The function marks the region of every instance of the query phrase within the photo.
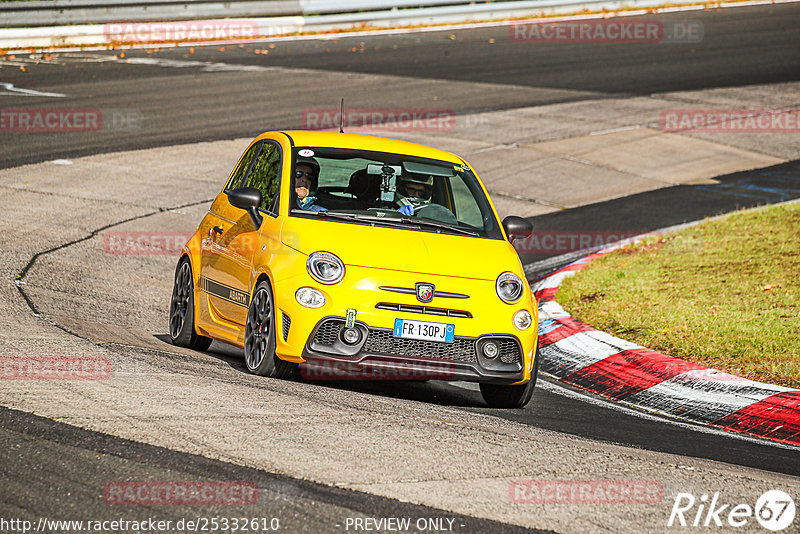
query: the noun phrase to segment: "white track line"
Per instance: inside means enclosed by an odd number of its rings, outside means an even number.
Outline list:
[[[0,95],[23,96],[33,96],[54,97],[59,98],[66,97],[66,94],[58,93],[43,92],[30,89],[20,88],[15,87],[13,84],[5,82],[0,82],[0,86],[4,87],[7,92],[0,92]]]

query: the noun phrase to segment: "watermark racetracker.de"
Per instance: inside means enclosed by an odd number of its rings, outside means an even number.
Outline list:
[[[0,132],[15,133],[81,133],[105,131],[137,131],[142,129],[144,125],[144,116],[139,110],[131,109],[71,108],[36,108],[4,108],[0,110]]]
[[[157,231],[114,231],[103,234],[103,248],[106,253],[114,255],[167,255],[174,256],[180,253],[192,234],[187,232]],[[255,235],[251,238],[255,241]]]
[[[224,505],[239,506],[258,503],[258,487],[256,483],[244,481],[111,481],[104,486],[103,495],[105,502],[110,505],[131,506],[205,506]]]
[[[618,17],[606,19],[601,18],[551,21],[516,22],[509,25],[509,38],[515,42],[548,43],[586,43],[590,44],[611,43],[696,43],[702,41],[704,32],[703,24],[697,20],[669,22],[656,19]]]
[[[541,254],[563,254],[597,247],[601,247],[642,234],[642,230],[538,230],[533,232],[527,238],[515,240],[513,244],[516,251],[520,254],[534,255]]]
[[[410,361],[399,364],[391,362],[382,362],[380,366],[363,366],[353,362],[321,360],[309,360],[298,365],[302,378],[313,381],[322,380],[335,380],[348,381],[352,380],[365,381],[409,381],[432,380],[453,380],[456,376],[454,367],[447,362],[439,361]]]
[[[527,238],[515,240],[513,244],[518,253],[531,255],[544,254],[560,254],[604,246],[642,234],[643,230],[536,230]],[[193,234],[189,232],[161,231],[108,231],[103,236],[103,249],[108,255],[178,255]],[[268,250],[259,245],[259,237],[255,232],[239,233],[234,239],[229,240],[219,237],[215,240],[210,237],[203,240],[202,247],[222,248],[244,255],[249,255],[258,250]],[[293,234],[284,234],[281,239],[282,243],[291,247],[297,244],[297,236]],[[280,252],[283,248],[273,246],[273,253]]]
[[[150,517],[131,520],[122,518],[108,519],[56,519],[48,517],[39,517],[36,522],[28,519],[0,517],[0,530],[3,534],[38,532],[50,533],[61,532],[88,532],[101,534],[130,532],[135,534],[161,532],[174,534],[188,532],[273,532],[281,530],[281,521],[279,517],[217,516],[203,516],[183,517],[179,519],[162,519]]]
[[[662,502],[664,494],[663,484],[659,481],[651,480],[516,480],[509,484],[509,500],[515,504],[624,504],[657,504]]]
[[[111,360],[107,357],[69,356],[23,356],[19,357],[0,357],[0,380],[104,380],[110,378],[112,370]]]
[[[348,131],[383,132],[452,132],[456,127],[456,113],[451,109],[419,108],[368,108],[346,109],[343,114],[339,108],[312,108],[303,110],[301,117],[301,124],[303,129],[316,130],[326,130],[339,128],[340,124]]]
[[[800,110],[784,109],[773,110],[741,109],[673,109],[661,111],[659,120],[660,130],[667,132],[696,133],[800,133]]]
[[[109,43],[146,43],[169,42],[208,42],[231,41],[253,39],[259,35],[259,26],[257,21],[253,20],[236,19],[226,20],[208,20],[165,22],[119,22],[104,24],[104,39]]]
[[[193,234],[192,232],[158,231],[110,231],[103,234],[103,248],[106,254],[123,256],[132,255],[163,255],[174,256],[179,255]],[[209,251],[232,253],[247,257],[252,256],[255,252],[280,253],[291,253],[293,247],[297,247],[298,238],[296,234],[288,232],[282,234],[280,242],[273,241],[261,242],[258,232],[245,232],[236,234],[222,235],[211,232],[201,242],[201,247]]]

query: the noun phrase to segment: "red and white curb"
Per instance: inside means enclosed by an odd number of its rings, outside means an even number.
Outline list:
[[[563,280],[584,268],[593,260],[613,250],[609,248],[582,258],[533,283],[532,288],[539,302],[539,322],[540,370],[566,383],[622,403],[678,418],[726,430],[739,432],[787,444],[800,446],[800,390],[753,381],[656,352],[598,330],[573,318],[553,299]]]

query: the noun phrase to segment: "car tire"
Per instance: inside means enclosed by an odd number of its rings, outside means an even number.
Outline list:
[[[174,345],[201,351],[208,349],[213,339],[196,334],[194,316],[194,291],[192,270],[189,260],[185,257],[180,260],[176,269],[169,314],[169,326],[170,340]]]
[[[249,372],[253,374],[275,378],[289,378],[293,376],[297,368],[296,364],[282,360],[275,354],[276,341],[275,316],[274,301],[270,284],[266,281],[261,281],[254,291],[248,311],[245,329],[244,355],[246,366]]]
[[[479,385],[482,396],[485,402],[492,408],[524,408],[529,402],[533,394],[538,373],[539,362],[538,349],[530,380],[527,383],[518,385],[501,385],[482,383]]]

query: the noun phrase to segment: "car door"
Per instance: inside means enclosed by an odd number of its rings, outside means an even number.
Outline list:
[[[282,157],[280,146],[269,140],[262,140],[253,144],[246,152],[226,187],[214,201],[201,229],[204,237],[201,247],[201,268],[200,290],[206,295],[209,318],[224,332],[239,339],[245,322],[250,299],[250,283],[254,253],[259,246],[259,234],[274,224],[277,209]],[[266,215],[261,229],[256,229],[247,212],[231,205],[226,192],[241,186],[255,187],[261,190],[263,199],[260,209]]]

